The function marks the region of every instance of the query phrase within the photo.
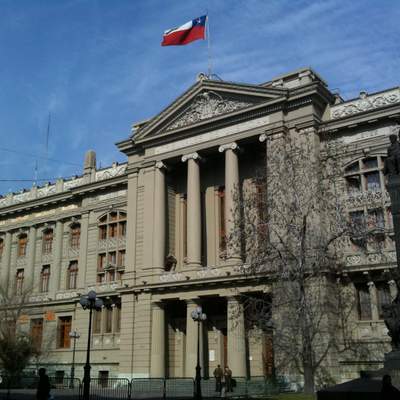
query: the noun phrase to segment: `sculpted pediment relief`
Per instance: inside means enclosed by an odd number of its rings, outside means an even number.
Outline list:
[[[241,100],[225,98],[219,93],[209,90],[211,91],[205,91],[197,95],[189,106],[168,125],[165,130],[168,131],[192,125],[198,122],[205,120],[251,106],[257,103],[253,102]]]
[[[136,143],[157,137],[167,135],[176,131],[195,126],[205,122],[211,122],[213,119],[218,120],[233,113],[285,96],[286,92],[282,89],[270,88],[266,88],[255,85],[234,84],[229,82],[206,80],[199,81],[186,91],[183,95],[178,98],[169,106],[156,116],[142,125],[138,127],[134,135]]]

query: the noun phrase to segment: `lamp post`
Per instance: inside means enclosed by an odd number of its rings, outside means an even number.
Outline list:
[[[80,334],[75,330],[71,332],[70,331],[69,335],[73,340],[73,353],[71,370],[70,377],[70,387],[72,388],[74,387],[75,363],[75,356],[76,344],[76,340],[80,338]]]
[[[199,305],[195,310],[192,311],[191,316],[194,321],[198,323],[198,327],[197,325],[198,330],[197,347],[197,360],[195,380],[195,399],[197,400],[201,400],[202,398],[201,387],[201,378],[200,355],[200,323],[206,320],[207,318],[206,314],[202,313],[202,309]]]
[[[83,392],[83,400],[89,400],[90,392],[90,368],[91,370],[90,361],[90,350],[91,336],[92,318],[92,314],[93,310],[100,310],[103,305],[103,301],[98,298],[95,291],[91,291],[86,295],[81,297],[79,301],[83,309],[89,309],[89,318],[88,337],[86,357],[86,362],[84,368],[84,376],[83,381],[84,385]]]

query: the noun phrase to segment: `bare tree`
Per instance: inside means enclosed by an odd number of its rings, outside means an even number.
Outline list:
[[[325,367],[333,354],[353,347],[354,343],[347,331],[347,321],[355,301],[354,294],[345,287],[343,280],[343,249],[354,239],[367,238],[366,225],[349,220],[341,193],[341,155],[336,145],[326,145],[320,153],[319,139],[313,129],[295,135],[288,132],[275,141],[268,141],[265,165],[258,172],[253,184],[245,187],[242,194],[237,193],[236,224],[241,227],[227,238],[229,244],[241,241],[245,260],[242,272],[257,278],[271,287],[271,297],[248,296],[245,300],[247,315],[264,329],[272,329],[276,364],[281,371],[303,376],[304,392],[314,393],[316,381],[328,382]]]
[[[10,291],[8,287],[0,286],[0,361],[1,367],[5,374],[12,379],[17,379],[22,373],[28,364],[34,352],[34,346],[28,333],[17,328],[19,324],[26,314],[26,308],[31,290],[25,290],[17,296]]]

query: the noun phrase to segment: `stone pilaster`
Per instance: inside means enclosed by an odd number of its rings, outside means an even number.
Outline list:
[[[37,229],[35,226],[31,226],[29,232],[28,249],[27,262],[27,266],[24,275],[25,282],[24,283],[25,288],[29,288],[33,287],[34,281],[34,269],[35,265],[36,245],[36,237]]]
[[[200,170],[198,162],[201,159],[197,152],[182,156],[182,162],[188,162],[187,177],[187,262],[188,266],[197,267],[201,265],[201,210],[200,177]]]
[[[3,288],[7,288],[9,280],[11,268],[11,257],[12,239],[12,235],[10,232],[6,232],[4,242],[4,248],[1,263],[0,284],[1,284]]]
[[[134,272],[136,260],[136,250],[137,208],[138,206],[137,201],[138,179],[138,171],[134,171],[133,173],[128,175],[128,186],[127,209],[127,220],[128,218],[126,241],[126,259],[125,274],[126,276],[124,280],[129,280],[129,282],[133,283]]]
[[[239,237],[235,237],[233,234],[236,230],[236,223],[238,216],[234,214],[238,211],[235,203],[237,200],[239,188],[239,165],[237,152],[238,148],[238,144],[234,142],[219,147],[219,152],[225,152],[225,208],[224,212],[225,216],[225,224],[227,239],[227,261],[233,263],[241,262]]]
[[[186,340],[185,363],[185,377],[195,377],[195,369],[197,362],[197,351],[198,331],[197,322],[194,321],[191,316],[192,311],[194,311],[198,305],[194,300],[188,300],[187,303],[186,328]]]
[[[165,377],[166,358],[166,339],[165,332],[166,334],[165,323],[165,311],[161,303],[152,303],[152,323],[151,352],[150,378],[161,378]]]
[[[86,281],[87,259],[88,243],[89,221],[89,213],[85,213],[81,215],[80,226],[80,243],[78,263],[78,271],[77,284],[77,288],[84,288]]]
[[[246,358],[246,349],[245,326],[243,306],[239,300],[235,297],[229,297],[227,300],[227,348],[228,364],[234,376],[243,377],[247,377]]]
[[[154,217],[154,223],[153,256],[153,267],[160,272],[164,270],[166,241],[166,193],[165,170],[165,165],[161,162],[157,162],[155,170]]]
[[[56,222],[55,235],[55,240],[53,252],[54,256],[53,257],[53,262],[51,266],[50,273],[51,273],[50,278],[50,288],[49,293],[50,297],[54,299],[57,291],[60,289],[60,280],[62,264],[62,257],[63,235],[64,223],[60,220]]]

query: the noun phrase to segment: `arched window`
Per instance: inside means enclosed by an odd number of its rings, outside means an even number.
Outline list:
[[[386,225],[391,225],[390,214],[390,209],[385,204],[385,197],[380,195],[385,189],[385,181],[383,173],[384,163],[385,157],[377,155],[367,157],[356,161],[348,165],[345,169],[344,173],[349,199],[348,205],[350,210],[350,217],[354,224],[362,229],[375,230],[383,230]],[[368,198],[372,194],[374,199],[373,205]]]
[[[26,256],[27,244],[27,235],[25,234],[21,234],[18,238],[18,249],[17,253],[18,257],[24,257]]]
[[[70,232],[70,247],[73,249],[79,249],[80,245],[80,240],[81,228],[79,223],[73,223],[75,224],[71,225]]]
[[[103,216],[99,220],[99,239],[101,240],[119,237],[126,237],[126,213],[121,211],[113,211]]]
[[[71,261],[68,267],[67,276],[67,289],[76,289],[77,287],[78,267],[78,262],[76,261]]]
[[[43,242],[42,250],[43,254],[49,254],[52,252],[53,238],[53,230],[51,229],[46,229],[43,233]]]

